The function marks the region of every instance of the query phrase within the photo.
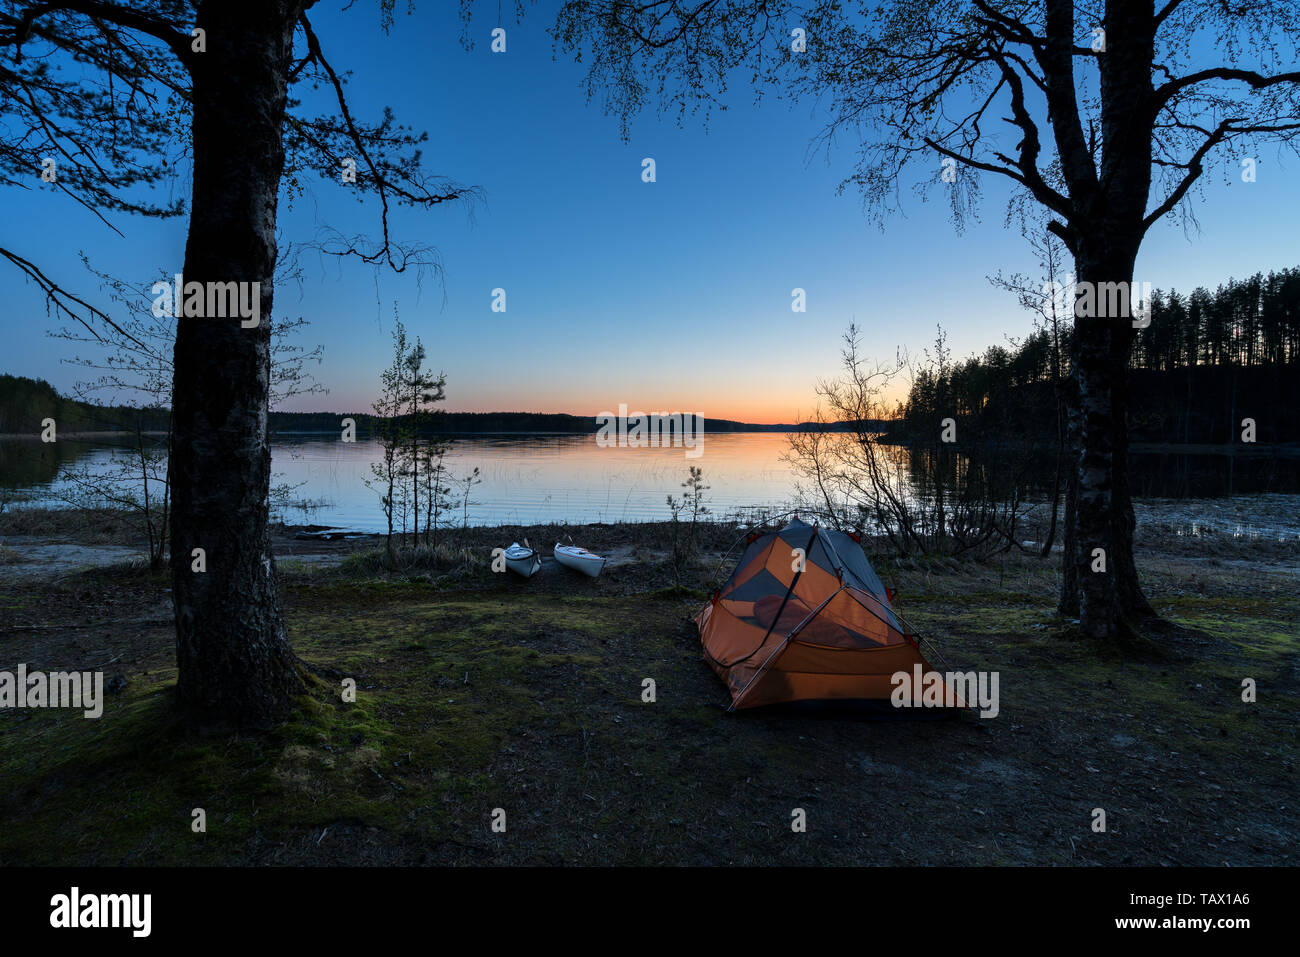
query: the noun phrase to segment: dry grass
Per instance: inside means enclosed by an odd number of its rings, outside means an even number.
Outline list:
[[[441,543],[435,546],[426,545],[399,547],[391,551],[384,547],[372,547],[354,551],[341,562],[338,570],[340,575],[359,578],[372,577],[386,574],[409,576],[421,573],[441,573],[482,568],[486,563],[485,551],[465,545]]]
[[[0,513],[0,536],[26,536],[47,539],[68,539],[83,544],[140,545],[147,539],[140,519],[133,513],[114,509],[56,509],[40,507],[10,507]]]

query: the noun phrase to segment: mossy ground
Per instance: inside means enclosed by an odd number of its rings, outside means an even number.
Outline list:
[[[175,673],[166,581],[139,569],[109,569],[45,583],[0,583],[4,668],[98,668],[127,680],[95,721],[67,711],[0,712],[0,864],[559,864],[1215,864],[1296,863],[1297,596],[1285,575],[1262,565],[1247,576],[1209,575],[1199,566],[1147,554],[1141,559],[1153,602],[1170,619],[1200,631],[1166,639],[1156,655],[1140,661],[1088,644],[1052,612],[1055,564],[1020,555],[987,563],[877,560],[877,567],[900,591],[900,609],[938,651],[940,669],[999,671],[1000,715],[990,720],[887,722],[757,711],[728,715],[723,687],[702,660],[692,623],[711,565],[685,587],[653,563],[592,582],[577,576],[520,582],[480,570],[455,581],[358,580],[316,569],[287,569],[284,602],[297,654],[315,667],[291,722],[260,737],[190,736],[173,713]],[[357,681],[356,703],[342,701],[341,676]],[[1257,682],[1258,701],[1241,701],[1242,679]],[[791,831],[794,808],[807,812],[807,833]],[[196,807],[206,811],[206,834],[191,828]],[[506,833],[490,829],[496,808],[505,810]],[[1096,807],[1106,811],[1106,832],[1091,829]],[[655,680],[657,701],[641,700],[646,678]]]

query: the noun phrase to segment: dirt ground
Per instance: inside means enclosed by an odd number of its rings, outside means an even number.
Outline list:
[[[302,538],[313,529],[279,529],[275,545],[293,646],[313,668],[298,717],[273,734],[253,738],[188,736],[173,715],[175,665],[167,577],[121,559],[87,562],[71,551],[61,565],[39,547],[131,548],[101,528],[78,538],[77,525],[27,542],[0,522],[0,669],[102,669],[112,690],[98,722],[62,711],[0,711],[0,864],[1112,864],[1297,864],[1296,738],[1300,547],[1290,538],[1202,528],[1189,548],[1181,516],[1140,541],[1138,560],[1148,592],[1160,613],[1191,630],[1166,635],[1140,657],[1092,646],[1052,612],[1058,562],[1015,552],[984,561],[874,558],[939,669],[1000,673],[999,715],[943,721],[866,721],[857,717],[764,711],[727,714],[724,688],[702,659],[691,618],[714,581],[734,560],[735,527],[701,530],[703,558],[680,573],[671,567],[667,526],[475,529],[456,537],[425,566],[381,574],[363,559],[374,540]],[[528,582],[489,572],[489,549],[516,540],[548,545],[567,536],[612,558],[594,582],[549,562]],[[340,677],[357,681],[357,703],[341,702]],[[1241,700],[1246,677],[1257,683],[1257,701]],[[191,827],[196,807],[205,811],[206,833]],[[656,701],[642,700],[647,677],[655,681]],[[791,829],[800,809],[807,831]]]

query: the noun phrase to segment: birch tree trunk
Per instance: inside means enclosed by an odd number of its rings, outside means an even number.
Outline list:
[[[1155,22],[1152,0],[1132,0],[1106,5],[1104,47],[1098,58],[1101,100],[1100,161],[1098,167],[1078,125],[1060,126],[1063,166],[1078,213],[1063,236],[1074,255],[1079,292],[1092,294],[1091,308],[1084,311],[1076,300],[1072,395],[1076,404],[1078,457],[1061,605],[1064,614],[1077,610],[1084,633],[1099,639],[1119,638],[1133,620],[1152,614],[1140,586],[1133,554],[1134,519],[1128,475],[1127,388],[1129,358],[1133,344],[1134,270],[1151,188],[1153,117],[1150,111]],[[1074,14],[1070,0],[1047,0],[1048,30],[1063,65],[1054,82],[1073,85],[1072,75],[1066,66]],[[1121,299],[1108,299],[1107,290],[1117,290]]]

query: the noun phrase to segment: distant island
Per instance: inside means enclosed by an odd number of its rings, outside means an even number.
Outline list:
[[[598,416],[581,416],[564,413],[497,412],[453,412],[441,411],[430,415],[428,431],[435,434],[523,434],[527,433],[582,434],[597,432],[602,423]],[[308,412],[298,413],[271,412],[270,426],[272,433],[299,434],[338,432],[342,418],[349,417],[355,421],[358,434],[368,434],[373,430],[374,415],[354,413]],[[763,424],[702,417],[705,433],[746,432],[792,432],[814,427],[811,423]],[[845,431],[849,427],[844,422],[825,427],[833,431]]]
[[[141,408],[88,403],[63,395],[46,380],[0,374],[0,435],[38,435],[43,419],[54,418],[61,433],[167,432],[169,412],[166,408]],[[428,415],[428,432],[436,434],[458,435],[479,434],[594,434],[601,425],[597,417],[558,413],[504,412],[439,412]],[[358,436],[372,434],[375,418],[371,413],[349,412],[270,412],[269,429],[274,435],[340,433],[345,417],[354,420]],[[745,432],[792,432],[815,427],[807,423],[761,424],[703,417],[706,433]],[[840,423],[821,427],[829,431],[846,431],[849,425]]]

